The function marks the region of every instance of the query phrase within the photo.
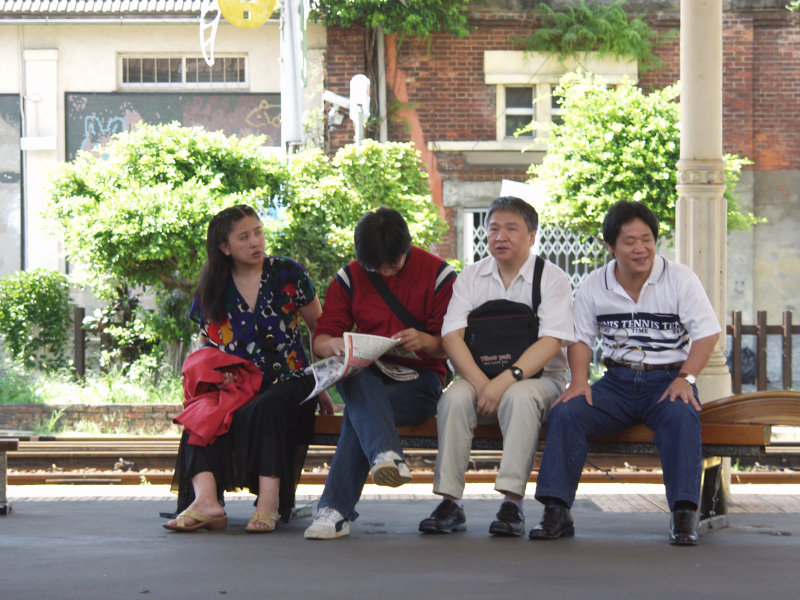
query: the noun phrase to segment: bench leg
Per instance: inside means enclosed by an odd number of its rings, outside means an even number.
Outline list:
[[[7,500],[7,453],[4,451],[0,451],[0,515],[5,515],[11,512],[11,508],[10,504]]]
[[[699,533],[702,535],[708,532],[729,526],[728,507],[728,500],[730,496],[730,481],[726,475],[726,471],[724,467],[724,459],[717,457],[709,457],[703,459],[703,474],[701,480],[701,489],[699,513]]]

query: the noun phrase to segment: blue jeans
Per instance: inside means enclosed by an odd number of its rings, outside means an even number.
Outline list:
[[[572,506],[588,450],[587,437],[608,435],[643,422],[655,432],[654,439],[661,461],[668,505],[672,511],[677,501],[688,501],[698,505],[702,470],[702,452],[701,427],[698,414],[692,406],[680,400],[658,402],[659,398],[678,374],[677,370],[636,371],[622,367],[613,367],[592,386],[592,405],[587,404],[584,397],[577,397],[553,407],[548,416],[545,448],[539,473],[535,497],[544,502],[549,497],[557,498]]]
[[[333,507],[351,522],[359,516],[354,507],[359,499],[367,476],[376,456],[383,451],[395,451],[398,455],[403,456],[401,443],[395,426],[415,424],[435,416],[437,402],[442,392],[442,385],[437,373],[419,368],[419,377],[414,381],[399,382],[386,377],[376,367],[371,367],[341,381],[337,387],[345,403],[345,407],[339,439],[318,508]]]

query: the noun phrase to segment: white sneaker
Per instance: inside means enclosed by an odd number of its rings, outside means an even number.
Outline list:
[[[318,513],[312,524],[305,531],[303,536],[307,539],[333,539],[349,535],[350,530],[348,521],[344,518],[338,510],[330,507],[323,507]]]
[[[375,484],[380,486],[397,487],[411,481],[412,476],[407,465],[401,456],[393,451],[383,451],[377,456],[370,472],[372,479]]]

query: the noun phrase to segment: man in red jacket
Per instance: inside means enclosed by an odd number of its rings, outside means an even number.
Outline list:
[[[355,250],[357,259],[340,269],[327,291],[322,315],[318,320],[313,341],[314,353],[321,358],[344,353],[343,333],[355,327],[356,332],[400,339],[400,348],[414,353],[414,358],[391,357],[400,365],[414,369],[419,375],[411,381],[397,381],[385,375],[374,365],[340,382],[337,386],[345,404],[341,433],[315,520],[305,533],[308,539],[332,539],[349,534],[349,522],[357,518],[355,508],[368,472],[376,484],[396,487],[411,480],[411,474],[405,462],[396,426],[415,424],[434,416],[446,372],[441,341],[441,328],[456,275],[452,267],[436,256],[412,245],[407,223],[397,210],[382,207],[363,216],[355,228]],[[387,301],[399,304],[391,308]]]

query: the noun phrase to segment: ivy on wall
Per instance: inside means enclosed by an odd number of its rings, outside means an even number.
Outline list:
[[[467,8],[472,0],[312,0],[311,7],[312,15],[320,19],[326,25],[349,27],[359,22],[368,28],[381,27],[388,34],[396,33],[401,37],[408,35],[427,37],[432,33],[438,31],[448,32],[458,37],[465,37],[471,30],[467,20]]]
[[[580,0],[579,4],[566,6],[557,10],[552,9],[548,4],[540,3],[535,9],[541,21],[541,27],[526,36],[512,36],[512,41],[522,50],[557,54],[562,57],[573,57],[586,52],[594,52],[601,56],[628,57],[638,61],[640,71],[644,72],[660,65],[661,61],[653,53],[653,48],[674,36],[676,31],[660,34],[649,26],[644,20],[644,15],[633,17],[626,10],[626,1],[617,0],[608,4]]]

